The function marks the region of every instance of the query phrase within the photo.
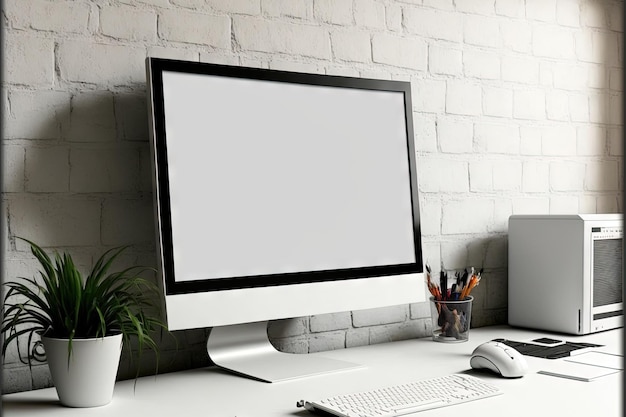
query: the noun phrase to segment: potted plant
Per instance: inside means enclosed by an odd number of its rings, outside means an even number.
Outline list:
[[[156,306],[157,286],[137,275],[151,268],[131,267],[118,272],[108,273],[112,263],[127,247],[114,248],[107,251],[96,261],[88,275],[84,279],[68,253],[61,255],[55,252],[53,261],[37,244],[23,238],[28,243],[41,268],[38,278],[19,278],[15,281],[5,282],[4,311],[1,330],[4,336],[3,356],[11,342],[17,342],[24,335],[27,339],[28,350],[24,358],[18,348],[19,359],[31,366],[33,361],[47,360],[53,381],[62,404],[73,407],[92,407],[108,404],[111,400],[123,345],[140,359],[144,347],[152,349],[157,355],[157,370],[158,366],[158,347],[151,335],[156,329],[165,329],[165,325],[155,316],[149,315]],[[131,347],[130,338],[136,339],[136,350]]]

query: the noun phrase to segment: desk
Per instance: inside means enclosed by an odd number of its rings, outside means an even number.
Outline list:
[[[528,357],[529,373],[521,379],[505,379],[469,370],[470,355],[474,348],[484,342],[498,337],[518,341],[528,341],[541,336],[551,337],[563,340],[604,344],[604,348],[593,348],[611,353],[623,353],[623,328],[586,336],[570,336],[516,329],[505,326],[471,329],[469,342],[445,345],[425,338],[325,352],[314,354],[365,364],[363,368],[342,372],[271,384],[238,377],[212,367],[140,378],[134,391],[134,380],[122,381],[116,384],[113,401],[107,406],[89,409],[70,409],[60,405],[54,388],[7,395],[3,397],[4,416],[9,417],[27,416],[31,417],[116,416],[186,417],[191,416],[222,417],[249,417],[314,416],[308,412],[295,406],[299,399],[318,399],[345,392],[359,391],[453,373],[470,372],[503,388],[503,395],[460,405],[425,411],[417,414],[421,417],[498,416],[518,416],[529,417],[550,415],[622,417],[622,371],[590,382],[575,381],[536,373],[553,360]]]

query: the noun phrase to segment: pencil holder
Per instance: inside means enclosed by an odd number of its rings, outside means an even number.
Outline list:
[[[432,324],[432,337],[434,341],[448,343],[466,342],[469,338],[469,334],[473,296],[468,296],[461,300],[436,300],[435,297],[430,297],[430,305]]]

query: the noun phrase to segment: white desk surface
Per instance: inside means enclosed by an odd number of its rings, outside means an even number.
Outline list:
[[[365,390],[454,373],[468,372],[500,386],[504,391],[503,395],[463,404],[418,413],[419,417],[498,416],[516,416],[531,417],[553,415],[573,417],[578,416],[623,416],[623,371],[588,382],[579,381],[539,374],[538,371],[563,359],[550,360],[526,356],[530,370],[522,379],[506,379],[470,370],[469,361],[472,350],[481,343],[496,338],[525,342],[543,336],[574,342],[588,342],[606,345],[595,350],[623,354],[623,328],[585,336],[575,336],[494,326],[470,330],[469,342],[450,344],[437,343],[428,338],[418,339],[325,352],[314,354],[365,364],[363,368],[342,372],[271,384],[236,376],[212,367],[140,378],[134,391],[134,380],[122,381],[116,384],[113,401],[106,406],[87,409],[74,409],[61,406],[54,388],[7,395],[2,397],[4,416],[52,417],[57,416],[164,416],[249,417],[314,416],[307,411],[296,407],[296,401],[319,399],[341,393]]]

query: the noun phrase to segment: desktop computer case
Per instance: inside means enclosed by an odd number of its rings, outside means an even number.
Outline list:
[[[514,215],[509,218],[508,269],[508,319],[509,325],[579,335],[623,327],[623,214],[581,214],[577,215]]]

